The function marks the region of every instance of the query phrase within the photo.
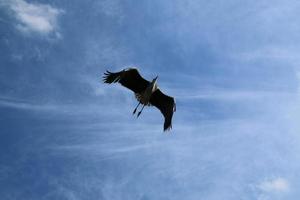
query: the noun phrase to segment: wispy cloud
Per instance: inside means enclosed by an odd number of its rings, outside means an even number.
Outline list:
[[[98,9],[107,16],[114,17],[122,17],[122,10],[120,5],[120,1],[118,0],[114,1],[108,0],[104,0],[96,2],[96,5],[97,9]]]
[[[11,10],[15,13],[16,17],[18,20],[18,24],[16,25],[17,29],[23,32],[34,32],[42,34],[57,33],[55,34],[59,35],[57,31],[57,19],[58,17],[63,11],[59,9],[53,7],[47,4],[33,3],[29,3],[23,0],[11,0],[8,4]]]
[[[273,178],[275,179],[268,180],[261,182],[258,186],[258,188],[265,192],[288,192],[290,190],[290,186],[289,182],[285,178],[279,177],[277,178]]]
[[[106,98],[99,102],[81,103],[69,103],[57,101],[50,102],[23,100],[17,97],[0,96],[0,108],[8,108],[17,110],[21,110],[31,112],[37,112],[45,114],[46,113],[53,113],[62,115],[67,116],[82,116],[86,114],[90,116],[94,116],[102,118],[103,121],[105,116],[105,118],[110,119],[109,117],[113,116],[116,118],[128,119],[128,115],[129,117],[133,108],[133,104],[127,104],[122,107],[123,112],[120,112],[120,108],[113,105],[108,105],[107,102],[112,101],[110,98]],[[118,99],[113,102],[117,103],[121,101]],[[130,101],[127,99],[123,99],[123,101]],[[114,123],[111,120],[110,123]],[[130,111],[130,113],[127,112]]]
[[[77,104],[69,104],[58,102],[47,103],[43,102],[38,102],[23,100],[16,98],[6,97],[0,96],[0,109],[1,107],[5,108],[9,108],[19,110],[41,112],[64,114],[88,113],[91,112],[96,109],[99,109],[100,107],[96,105],[90,105],[82,109],[81,105]]]
[[[293,97],[296,93],[286,91],[282,92],[264,90],[260,90],[238,89],[240,90],[234,89],[228,89],[212,87],[205,87],[201,88],[197,87],[199,88],[187,89],[180,89],[182,88],[177,89],[167,88],[167,90],[179,99],[186,100],[197,100],[195,99],[204,100],[209,100],[230,101],[234,101],[255,100],[264,100],[268,98],[285,99]]]
[[[299,49],[287,47],[285,46],[266,46],[268,47],[259,48],[255,50],[246,52],[238,53],[231,56],[232,58],[243,61],[266,60],[271,60],[288,62],[289,64],[298,65],[300,61],[299,58]]]
[[[5,97],[0,97],[0,107],[7,107],[16,109],[31,110],[51,110],[55,109],[55,106],[47,105],[40,105],[25,101],[23,101],[16,99]]]

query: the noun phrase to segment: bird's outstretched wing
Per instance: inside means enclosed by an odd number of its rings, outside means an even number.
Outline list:
[[[168,130],[172,128],[172,118],[173,114],[176,110],[176,106],[174,98],[164,94],[158,88],[152,95],[150,99],[150,104],[156,107],[160,110],[163,115],[165,119],[164,124],[164,131]]]
[[[103,79],[104,83],[108,83],[109,84],[118,82],[127,88],[131,90],[136,93],[140,93],[144,91],[150,83],[150,82],[144,79],[139,73],[137,69],[133,68],[128,68],[130,69],[126,69],[119,72],[114,73],[107,71],[104,74]]]

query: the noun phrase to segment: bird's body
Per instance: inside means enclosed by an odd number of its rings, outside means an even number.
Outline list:
[[[150,82],[141,77],[141,76],[136,68],[129,68],[123,70],[119,72],[114,73],[107,71],[104,75],[103,79],[104,83],[109,83],[107,84],[118,82],[124,86],[131,90],[135,93],[135,96],[139,103],[135,109],[134,109],[133,113],[134,115],[139,105],[141,104],[143,105],[142,109],[138,112],[137,116],[139,116],[145,106],[154,106],[158,108],[164,116],[165,120],[164,125],[164,131],[169,130],[172,126],[172,116],[176,109],[175,101],[174,98],[166,95],[161,92],[157,85],[157,77]]]
[[[138,101],[142,104],[145,105],[149,105],[150,107],[150,100],[151,96],[158,88],[156,82],[155,80],[155,82],[151,82],[147,87],[142,93],[135,93],[135,96]]]

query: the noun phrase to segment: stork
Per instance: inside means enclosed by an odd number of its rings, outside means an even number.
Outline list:
[[[137,99],[138,103],[133,112],[133,116],[135,114],[139,106],[142,104],[141,110],[137,113],[137,117],[139,117],[143,110],[145,106],[155,106],[160,110],[164,117],[164,131],[172,129],[172,120],[173,114],[176,110],[176,106],[174,98],[164,94],[157,86],[157,82],[158,76],[155,77],[151,82],[145,79],[141,76],[136,68],[128,68],[121,71],[115,73],[108,71],[105,72],[103,78],[103,82],[109,84],[118,82],[125,87],[131,90],[135,93],[135,98]]]

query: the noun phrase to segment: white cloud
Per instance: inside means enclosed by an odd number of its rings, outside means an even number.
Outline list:
[[[19,22],[16,26],[20,31],[25,32],[36,32],[42,34],[47,34],[53,32],[57,33],[57,19],[58,15],[62,13],[63,11],[46,4],[28,3],[26,1],[22,0],[11,0],[8,4],[11,9],[15,13],[16,17],[19,21]]]
[[[285,192],[289,191],[290,187],[289,182],[285,179],[281,177],[276,178],[271,180],[268,180],[264,181],[258,185],[258,188],[265,192]]]

